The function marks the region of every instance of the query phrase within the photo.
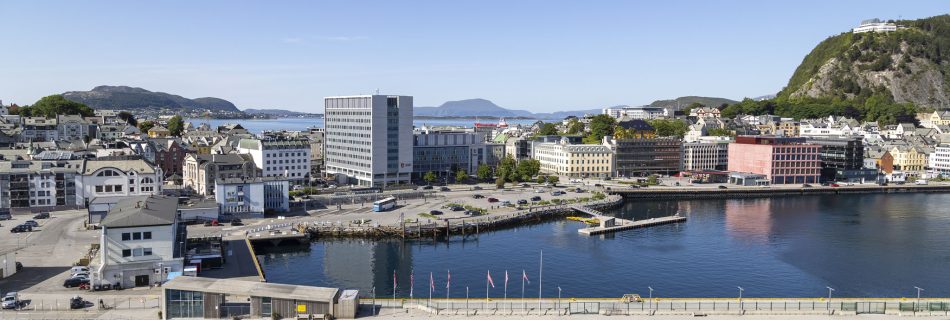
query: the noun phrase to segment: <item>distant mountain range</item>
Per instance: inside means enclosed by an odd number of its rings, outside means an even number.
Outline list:
[[[302,117],[304,116],[309,117],[318,116],[322,116],[322,114],[316,113],[309,113],[292,111],[281,109],[257,109],[249,108],[242,111],[250,115],[268,115],[278,117]]]
[[[489,117],[520,117],[542,119],[562,119],[569,116],[581,117],[588,114],[594,115],[602,113],[602,108],[544,113],[534,113],[529,111],[508,109],[497,105],[489,100],[478,98],[454,101],[448,101],[437,107],[414,107],[414,116],[425,117],[474,117],[478,116]],[[733,104],[737,102],[729,99],[713,97],[687,96],[669,100],[656,100],[649,106],[668,108],[679,110],[696,101],[710,107],[717,107],[723,104]]]
[[[200,110],[204,109],[221,112],[241,112],[234,104],[224,99],[209,97],[190,99],[176,95],[160,92],[153,92],[140,88],[124,86],[98,86],[89,91],[72,91],[62,94],[66,99],[85,104],[94,109],[121,109],[128,110],[161,108],[165,109]]]
[[[727,98],[691,96],[685,96],[670,100],[657,100],[651,103],[649,106],[656,107],[668,108],[675,112],[688,106],[693,103],[699,103],[709,107],[718,107],[723,104],[733,104],[738,102]]]

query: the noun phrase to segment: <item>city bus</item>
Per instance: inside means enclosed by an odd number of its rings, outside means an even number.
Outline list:
[[[396,199],[393,197],[389,197],[375,202],[374,201],[372,211],[377,212],[381,212],[389,210],[394,208],[396,204]]]

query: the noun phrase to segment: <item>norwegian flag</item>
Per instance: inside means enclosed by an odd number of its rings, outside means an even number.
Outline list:
[[[526,274],[525,270],[523,270],[523,280],[529,284],[530,284],[530,281]]]
[[[507,287],[507,284],[509,280],[508,272],[506,269],[505,274],[505,284]]]
[[[491,287],[494,288],[495,286],[493,282],[493,280],[490,273],[490,269],[487,274],[487,280]]]
[[[433,292],[435,289],[433,274],[434,273],[430,272],[430,288]]]

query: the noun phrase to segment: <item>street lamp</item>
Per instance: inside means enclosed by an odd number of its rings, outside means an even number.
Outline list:
[[[651,311],[653,308],[653,300],[652,298],[654,289],[650,286],[648,286],[649,291],[649,295],[650,305]]]
[[[923,291],[925,290],[919,287],[916,286],[914,287],[917,291],[917,297],[916,308],[918,308],[919,308],[920,303],[921,291]],[[915,313],[916,311],[916,309],[915,308]]]
[[[561,315],[560,302],[561,298],[561,294],[562,290],[560,286],[558,284],[558,298],[557,303],[558,313],[559,317]]]
[[[830,310],[830,305],[832,296],[832,292],[836,290],[829,286],[825,286],[828,290],[828,296],[827,309]]]
[[[742,310],[742,294],[744,290],[741,286],[737,286],[737,287],[739,291],[739,298],[738,296],[740,310]]]

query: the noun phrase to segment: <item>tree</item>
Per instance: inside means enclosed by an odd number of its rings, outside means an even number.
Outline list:
[[[687,123],[678,119],[654,119],[649,121],[650,125],[654,127],[658,136],[665,137],[678,137],[682,138],[689,129]]]
[[[455,176],[456,183],[462,184],[463,183],[468,179],[468,175],[466,171],[464,170],[458,170],[456,173],[456,178]]]
[[[647,179],[647,182],[645,182],[649,185],[657,185],[659,184],[658,177],[654,175],[650,175]]]
[[[489,181],[493,176],[492,168],[486,164],[482,164],[478,166],[476,173],[477,178],[482,181]]]
[[[437,177],[435,173],[431,171],[427,171],[423,176],[423,180],[427,182],[429,184],[431,184],[437,180]]]
[[[526,159],[518,162],[517,166],[517,170],[519,175],[523,180],[527,180],[534,176],[538,174],[540,170],[540,162],[535,159]]]
[[[91,108],[81,103],[68,100],[61,95],[51,95],[42,98],[31,106],[18,107],[17,114],[23,117],[30,117],[28,116],[39,117],[53,118],[59,115],[79,115],[84,117],[93,116],[95,112]]]
[[[558,133],[556,125],[553,123],[543,123],[540,128],[538,132],[538,135],[542,136],[549,135],[557,135]]]
[[[152,121],[144,121],[138,123],[138,127],[141,132],[145,133],[150,129],[155,126],[155,123]]]
[[[630,130],[626,129],[621,126],[616,126],[614,130],[614,134],[613,135],[614,139],[629,139],[634,138],[633,130],[631,128]]]
[[[542,184],[546,182],[547,176],[543,175],[539,175],[537,178],[537,183]]]
[[[499,177],[495,180],[496,188],[500,189],[504,188],[505,184],[505,180],[503,177]]]
[[[608,115],[604,114],[600,114],[592,117],[590,124],[590,134],[583,139],[584,144],[600,144],[604,136],[608,136],[613,134],[616,123],[616,120]]]
[[[547,182],[553,185],[556,185],[559,181],[559,177],[555,175],[551,175],[547,177]]]
[[[734,137],[735,135],[733,132],[727,129],[723,128],[713,128],[708,130],[708,135],[711,136],[725,136]]]
[[[567,134],[572,135],[576,135],[581,134],[584,132],[585,126],[582,122],[579,121],[575,118],[573,118],[568,122],[567,127]]]
[[[182,117],[177,115],[168,120],[168,129],[172,136],[180,136],[184,128],[184,123]]]
[[[124,121],[128,124],[133,126],[137,126],[138,124],[137,119],[130,112],[126,111],[121,111],[117,114],[118,118]]]
[[[516,177],[518,174],[516,167],[517,163],[511,155],[506,155],[498,166],[496,170],[497,175],[507,181],[514,181],[520,177]]]

